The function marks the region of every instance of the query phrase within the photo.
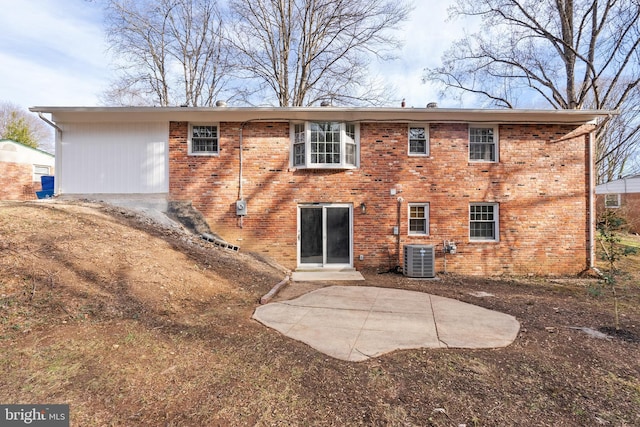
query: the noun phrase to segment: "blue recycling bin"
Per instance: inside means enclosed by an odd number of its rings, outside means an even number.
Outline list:
[[[43,199],[52,197],[54,193],[54,176],[43,175],[45,176],[41,176],[41,181],[42,191],[37,191],[36,194],[38,199]]]
[[[50,190],[54,191],[54,176],[47,175],[43,175],[42,177],[41,175],[41,181],[42,189],[43,191]]]

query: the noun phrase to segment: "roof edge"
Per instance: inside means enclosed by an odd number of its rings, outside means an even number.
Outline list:
[[[207,120],[240,122],[259,121],[322,120],[412,122],[420,121],[429,122],[487,122],[510,123],[544,123],[577,124],[590,122],[599,118],[618,114],[618,111],[596,110],[554,110],[532,109],[474,109],[432,108],[315,107],[94,107],[35,106],[28,109],[33,112],[51,114],[55,120],[72,121],[109,121],[108,116],[113,120],[134,121],[174,121]]]

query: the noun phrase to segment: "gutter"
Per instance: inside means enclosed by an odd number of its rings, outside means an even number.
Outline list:
[[[222,122],[278,121],[327,120],[371,122],[369,121],[390,122],[486,123],[509,123],[582,124],[616,113],[615,111],[595,110],[530,110],[484,109],[422,108],[406,108],[308,107],[127,107],[32,107],[29,111],[55,114],[58,119],[67,122],[110,122],[117,121],[130,122],[134,121],[163,122],[169,118],[176,121],[209,121],[213,113]]]
[[[62,133],[62,129],[56,124],[52,121],[45,117],[42,112],[38,112],[38,114],[39,118],[52,127],[59,132],[60,132],[60,136]]]

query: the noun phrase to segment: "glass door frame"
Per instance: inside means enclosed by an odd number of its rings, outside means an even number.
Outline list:
[[[301,269],[332,269],[353,268],[353,203],[300,203],[297,207],[297,267]],[[348,208],[349,212],[349,263],[327,263],[327,219],[326,210],[331,208]],[[322,263],[301,263],[301,209],[310,208],[322,209],[322,223],[323,233],[322,240],[323,244],[322,255],[323,259]]]

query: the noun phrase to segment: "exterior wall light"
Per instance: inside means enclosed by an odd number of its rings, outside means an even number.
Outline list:
[[[366,205],[363,201],[360,205],[361,210],[362,214],[366,214]]]

